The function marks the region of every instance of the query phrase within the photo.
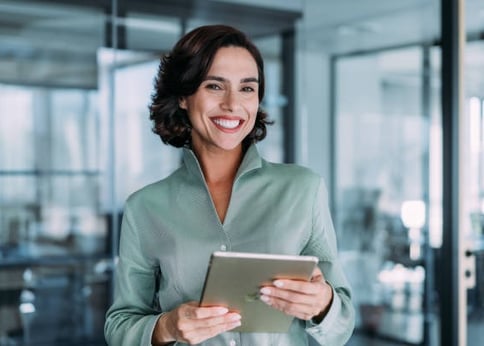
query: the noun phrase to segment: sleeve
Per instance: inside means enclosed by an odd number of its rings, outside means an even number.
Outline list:
[[[318,325],[311,321],[306,321],[306,331],[310,335],[321,345],[326,345],[337,346],[346,344],[353,332],[355,320],[355,315],[354,308],[351,301],[351,291],[338,259],[336,237],[329,209],[327,191],[323,180],[320,179],[319,186],[316,195],[313,207],[313,227],[312,234],[303,252],[304,255],[312,255],[319,258],[319,266],[326,280],[333,289],[333,300],[328,312],[322,321]]]
[[[129,206],[126,206],[123,218],[120,238],[119,259],[114,272],[115,276],[114,301],[106,314],[106,319],[104,328],[105,338],[109,345],[117,346],[140,345],[151,345],[152,332],[161,313],[156,307],[156,277],[158,269],[143,253],[140,242],[138,231],[133,220]]]

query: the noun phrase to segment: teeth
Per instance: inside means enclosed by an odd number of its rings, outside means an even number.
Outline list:
[[[214,119],[213,121],[220,126],[226,128],[231,129],[235,128],[239,125],[240,121],[241,120],[236,120],[218,119]]]

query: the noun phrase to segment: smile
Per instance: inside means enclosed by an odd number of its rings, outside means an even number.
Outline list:
[[[227,129],[234,129],[238,127],[241,123],[241,120],[239,119],[227,119],[217,118],[213,118],[212,121],[218,126]]]

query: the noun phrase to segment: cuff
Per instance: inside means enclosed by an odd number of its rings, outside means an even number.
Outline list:
[[[333,293],[333,299],[330,307],[326,315],[319,324],[315,323],[312,319],[306,322],[306,329],[309,334],[320,335],[326,334],[327,332],[331,330],[331,326],[334,324],[341,312],[342,304],[341,300],[339,296],[332,287]]]
[[[166,312],[164,312],[153,316],[153,323],[151,326],[151,328],[147,328],[148,331],[149,329],[149,341],[148,345],[153,346],[151,342],[154,331],[154,329],[156,326],[158,321],[162,316],[166,314]],[[177,342],[175,342],[167,344],[168,345],[175,345],[176,343]]]

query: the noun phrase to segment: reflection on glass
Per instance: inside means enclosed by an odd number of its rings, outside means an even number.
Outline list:
[[[336,211],[335,218],[344,266],[353,287],[355,302],[358,312],[357,327],[367,331],[411,343],[420,343],[423,337],[423,314],[422,307],[425,270],[422,260],[423,234],[426,219],[424,202],[427,188],[424,184],[427,164],[426,160],[428,149],[427,119],[422,114],[421,87],[421,68],[422,54],[420,48],[411,48],[338,59],[336,67],[337,79],[336,119],[337,125]]]

